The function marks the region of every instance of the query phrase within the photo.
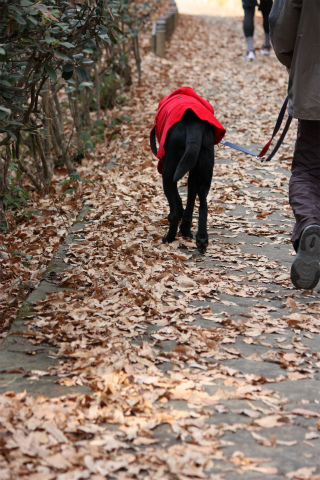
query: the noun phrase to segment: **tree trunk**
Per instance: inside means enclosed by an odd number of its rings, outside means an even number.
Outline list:
[[[43,193],[43,189],[41,184],[37,179],[34,174],[32,174],[25,164],[24,166],[22,162],[20,159],[17,159],[17,163],[19,168],[22,172],[26,174],[31,181],[35,187],[39,192]]]
[[[82,105],[83,109],[83,117],[85,126],[89,129],[91,129],[91,120],[89,112],[90,105],[88,101],[88,95],[87,88],[84,88],[81,92]]]
[[[138,74],[138,83],[140,86],[141,82],[141,61],[139,45],[139,40],[138,36],[136,36],[132,38],[133,45],[133,49],[136,63]]]
[[[45,185],[50,185],[53,173],[53,163],[50,150],[50,140],[51,126],[49,98],[49,92],[50,84],[48,79],[44,86],[44,91],[42,95],[43,111],[45,116],[44,121],[44,134],[43,138],[44,152],[44,158],[45,164],[43,169],[44,173],[43,178],[44,176],[44,181]]]
[[[100,95],[100,59],[98,59],[94,66],[95,78],[95,84],[96,104],[96,118],[98,122],[100,119],[101,108]]]
[[[43,145],[40,135],[36,135],[36,143],[40,158],[42,165],[43,182],[46,186],[50,184],[51,182],[53,172],[52,169],[48,164]]]
[[[50,103],[50,108],[53,121],[57,127],[57,132],[56,130],[58,144],[61,146],[62,156],[62,160],[66,166],[69,174],[70,175],[75,172],[75,168],[74,168],[70,158],[65,140],[63,128],[63,123],[59,122],[59,118],[63,119],[62,118],[61,111],[58,99],[55,100],[56,94],[51,95],[49,99]],[[58,107],[56,110],[56,105]]]
[[[82,156],[83,152],[83,142],[82,133],[81,122],[79,106],[78,104],[77,97],[75,98],[72,97],[72,94],[68,94],[69,103],[71,112],[74,120],[74,126],[76,131],[77,147],[77,154]]]
[[[51,121],[50,130],[51,134],[52,144],[57,160],[60,161],[62,160],[62,154],[61,149],[58,142],[57,135],[57,128],[54,123],[55,122]]]
[[[3,198],[8,188],[7,187],[7,177],[11,156],[10,148],[7,144],[5,155],[0,156],[0,218],[0,222],[4,221],[3,220],[4,211],[3,206]],[[2,214],[1,212],[3,212],[3,216]]]
[[[38,175],[42,182],[43,182],[43,171],[40,163],[39,158],[35,137],[32,133],[31,135],[30,133],[29,138],[27,141],[27,144],[29,147],[32,153],[32,155],[36,168]]]

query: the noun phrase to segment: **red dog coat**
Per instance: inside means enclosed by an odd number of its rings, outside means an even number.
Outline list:
[[[206,100],[201,97],[190,87],[180,87],[167,96],[162,99],[159,104],[157,113],[155,117],[155,123],[150,135],[150,140],[151,148],[153,152],[159,160],[157,170],[162,174],[162,163],[165,152],[164,146],[168,132],[173,125],[180,121],[186,111],[190,109],[196,114],[198,118],[212,124],[214,129],[214,144],[218,144],[222,139],[226,133],[226,129],[221,125],[214,115],[214,110],[211,104]],[[154,135],[156,135],[159,145],[158,152],[156,149]]]

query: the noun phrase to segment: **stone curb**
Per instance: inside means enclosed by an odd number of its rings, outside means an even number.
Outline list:
[[[172,7],[170,11],[164,15],[154,22],[153,21],[151,36],[151,49],[157,56],[161,57],[165,57],[165,44],[169,40],[175,29],[178,23],[179,14],[178,9],[174,0],[170,0]]]
[[[0,347],[0,394],[10,390],[17,392],[26,390],[32,394],[38,395],[40,391],[48,397],[53,397],[73,393],[91,393],[90,389],[82,386],[70,387],[61,386],[56,383],[57,378],[50,375],[46,370],[55,365],[60,361],[55,354],[58,349],[48,344],[35,345],[22,335],[27,329],[27,320],[36,315],[33,307],[49,293],[65,289],[52,281],[58,274],[64,272],[69,266],[64,261],[69,245],[81,240],[79,233],[87,223],[85,218],[90,208],[90,205],[84,205],[64,241],[60,246],[56,254],[49,264],[38,286],[28,297],[21,307],[4,341]]]

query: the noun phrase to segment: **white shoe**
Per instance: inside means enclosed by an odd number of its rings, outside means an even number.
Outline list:
[[[246,56],[243,58],[246,60],[251,60],[249,61],[255,60],[255,52],[253,51],[248,51]]]
[[[261,50],[261,55],[265,56],[269,56],[270,55],[271,47],[267,47],[263,46]]]

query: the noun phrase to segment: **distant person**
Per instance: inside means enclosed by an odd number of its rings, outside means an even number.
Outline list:
[[[291,116],[298,119],[298,127],[297,138],[294,151],[289,186],[289,201],[296,220],[291,239],[293,246],[297,253],[291,268],[291,280],[296,288],[312,289],[317,285],[320,275],[319,263],[320,245],[320,0],[275,0],[270,16],[271,39],[277,57],[282,64],[287,67],[289,74],[288,90],[289,100],[288,109]]]
[[[246,41],[247,48],[247,52],[244,58],[247,60],[255,60],[254,35],[254,21],[255,9],[258,4],[257,0],[242,0],[242,4],[244,11],[243,29]],[[263,17],[264,41],[261,49],[261,53],[264,57],[270,55],[271,47],[269,31],[269,14],[272,7],[273,1],[271,0],[260,0],[258,8],[261,12]]]

